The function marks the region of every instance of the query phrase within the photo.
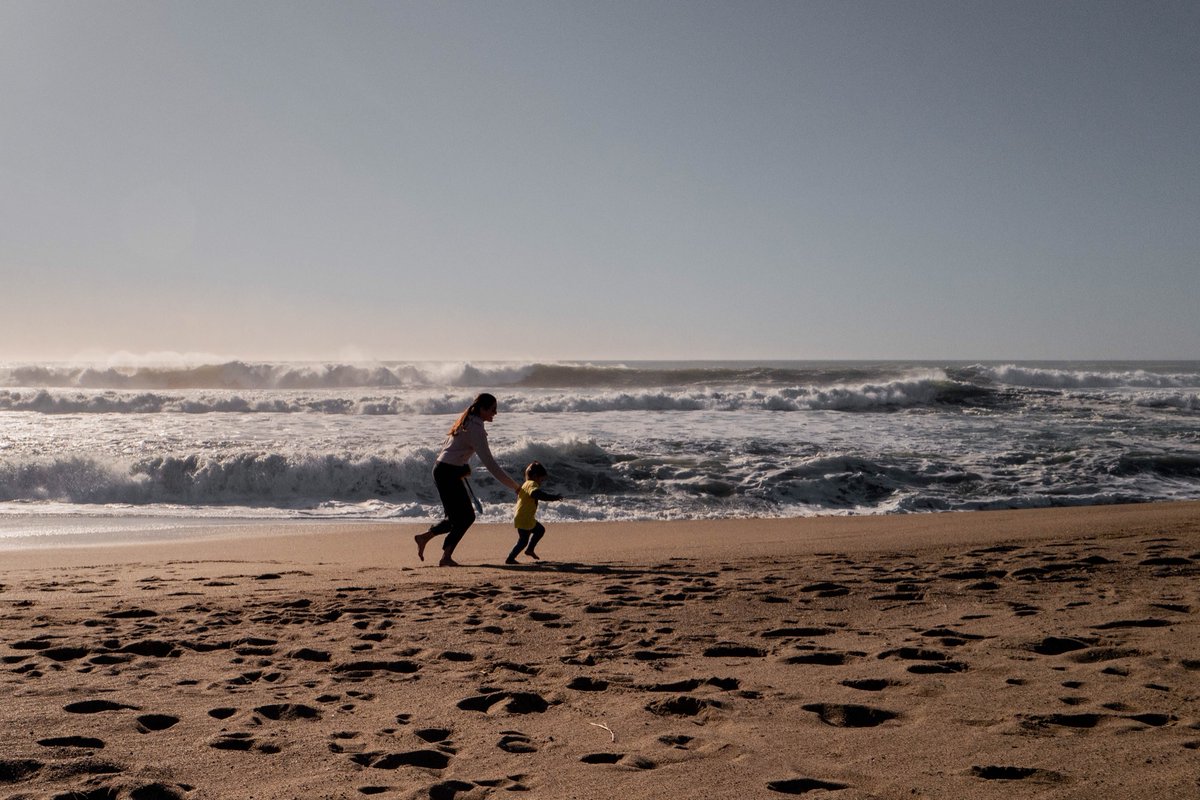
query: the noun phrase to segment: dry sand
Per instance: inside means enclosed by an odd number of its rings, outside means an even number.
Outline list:
[[[514,535],[502,525],[474,528],[456,554],[466,567],[444,570],[415,560],[414,525],[231,525],[194,529],[188,542],[0,550],[0,797],[17,798],[483,798],[761,798],[800,794],[824,798],[1200,798],[1200,583],[1200,502],[1061,510],[802,520],[550,525],[539,565],[503,566]]]

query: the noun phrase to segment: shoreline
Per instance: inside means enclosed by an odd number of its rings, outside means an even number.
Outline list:
[[[1200,519],[1200,500],[1157,503],[887,515],[550,523],[541,550],[548,560],[631,562],[670,557],[798,555],[830,551],[865,552],[891,549],[952,547],[1053,537],[1167,531]],[[103,521],[109,530],[81,535],[0,537],[4,569],[201,558],[215,550],[232,557],[266,561],[275,558],[352,566],[420,567],[431,563],[417,561],[412,536],[428,527],[425,522],[358,520],[224,520],[129,517]],[[455,552],[464,567],[496,565],[516,540],[511,524],[476,523]],[[31,528],[76,522],[73,518],[30,517],[22,523]],[[428,553],[441,552],[436,539]],[[78,526],[95,525],[93,518]]]

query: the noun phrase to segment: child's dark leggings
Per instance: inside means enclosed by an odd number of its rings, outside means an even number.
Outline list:
[[[535,523],[535,527],[529,530],[521,529],[517,530],[518,536],[518,540],[517,544],[508,556],[508,560],[514,560],[519,553],[525,548],[527,553],[533,551],[545,532],[544,526],[540,523]]]
[[[433,472],[434,480],[446,514],[445,518],[431,527],[428,532],[435,534],[448,534],[443,547],[444,553],[451,554],[467,530],[476,519],[466,485],[463,479],[464,471],[462,467],[437,462]]]

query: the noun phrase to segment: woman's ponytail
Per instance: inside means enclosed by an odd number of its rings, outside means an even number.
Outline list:
[[[498,402],[496,398],[489,393],[481,393],[476,397],[472,403],[457,419],[448,432],[448,436],[456,436],[465,428],[471,416],[479,416],[483,410],[496,407]]]

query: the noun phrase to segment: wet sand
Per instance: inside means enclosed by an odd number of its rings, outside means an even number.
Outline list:
[[[198,524],[180,542],[145,541],[144,524],[127,543],[53,547],[28,539],[0,545],[0,687],[0,796],[11,798],[483,798],[643,798],[808,796],[839,798],[1175,798],[1200,794],[1200,582],[1200,502],[1072,509],[860,518],[550,525],[537,563],[502,564],[516,536],[505,525],[474,528],[456,554],[464,568],[436,568],[437,544],[418,562],[410,524]]]

